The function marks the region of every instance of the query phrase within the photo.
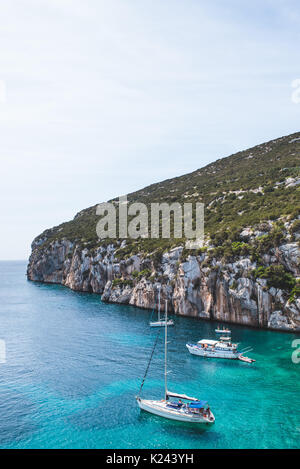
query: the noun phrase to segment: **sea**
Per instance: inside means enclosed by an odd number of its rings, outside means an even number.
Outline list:
[[[231,325],[233,341],[239,343],[239,348],[252,347],[248,355],[257,360],[251,364],[233,360],[209,359],[190,355],[186,347],[187,342],[194,342],[203,338],[214,339],[217,323],[191,318],[174,316],[175,326],[168,329],[168,387],[170,391],[188,394],[208,402],[216,418],[214,426],[204,428],[155,416],[140,410],[135,398],[138,393],[158,331],[160,335],[142,392],[143,398],[163,399],[164,385],[164,332],[149,327],[150,311],[129,306],[102,303],[99,295],[72,291],[62,286],[31,282],[26,279],[26,261],[5,262],[0,264],[0,448],[94,448],[117,449],[175,449],[300,448],[300,389],[299,380],[300,366],[296,349],[300,347],[299,334],[256,329],[237,325]]]

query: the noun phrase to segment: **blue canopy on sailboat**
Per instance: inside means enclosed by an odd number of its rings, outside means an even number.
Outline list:
[[[201,408],[205,407],[205,406],[207,403],[207,401],[204,401],[203,400],[199,401],[191,402],[189,405],[190,408]]]

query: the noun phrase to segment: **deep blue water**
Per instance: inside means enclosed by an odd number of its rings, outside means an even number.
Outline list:
[[[291,362],[292,342],[298,335],[258,330],[232,326],[234,340],[255,349],[250,355],[258,361],[251,365],[236,361],[204,359],[189,355],[184,343],[202,338],[214,338],[215,324],[188,318],[176,318],[176,326],[169,330],[169,389],[192,394],[209,401],[216,418],[216,424],[205,432],[192,426],[159,418],[140,411],[134,397],[138,390],[157,331],[148,327],[150,312],[132,307],[103,304],[97,295],[73,292],[61,286],[37,284],[27,281],[25,276],[26,262],[0,262],[0,338],[6,342],[6,363],[0,364],[0,448],[7,448],[207,448],[299,448],[300,427],[299,416],[299,378],[300,366]],[[144,397],[161,398],[163,391],[163,333],[143,391]]]

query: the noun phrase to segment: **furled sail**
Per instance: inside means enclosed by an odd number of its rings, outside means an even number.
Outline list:
[[[190,397],[184,394],[173,393],[173,392],[168,391],[166,392],[167,396],[172,397],[178,398],[191,401],[198,401],[198,399],[193,397]]]

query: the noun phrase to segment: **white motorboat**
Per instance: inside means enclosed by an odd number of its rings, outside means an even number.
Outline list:
[[[190,397],[184,394],[180,394],[168,391],[167,386],[167,328],[168,324],[167,313],[167,302],[166,300],[165,322],[164,320],[165,334],[165,385],[164,398],[161,400],[154,400],[144,399],[140,397],[141,390],[145,381],[157,342],[159,335],[157,337],[140,389],[139,394],[136,398],[138,406],[143,410],[158,416],[173,420],[198,424],[210,425],[214,423],[215,418],[206,401],[200,400],[194,397]],[[176,399],[171,401],[170,398]]]
[[[233,344],[228,340],[212,340],[204,339],[197,342],[197,344],[185,344],[191,354],[197,355],[199,356],[213,358],[217,358],[238,359],[240,354],[240,353],[237,349],[237,344]]]
[[[237,359],[244,362],[251,363],[255,362],[255,360],[251,358],[244,356],[244,354],[252,350],[251,347],[238,352],[238,345],[231,342],[231,337],[225,336],[217,340],[202,339],[195,344],[185,344],[191,354],[209,358],[218,358],[233,359]]]
[[[164,327],[165,325],[166,317],[161,318],[160,313],[160,286],[158,286],[158,292],[159,290],[158,299],[158,320],[156,321],[150,321],[149,325],[151,326],[149,327]],[[174,325],[174,321],[171,319],[169,319],[167,325],[168,326],[172,326]]]

